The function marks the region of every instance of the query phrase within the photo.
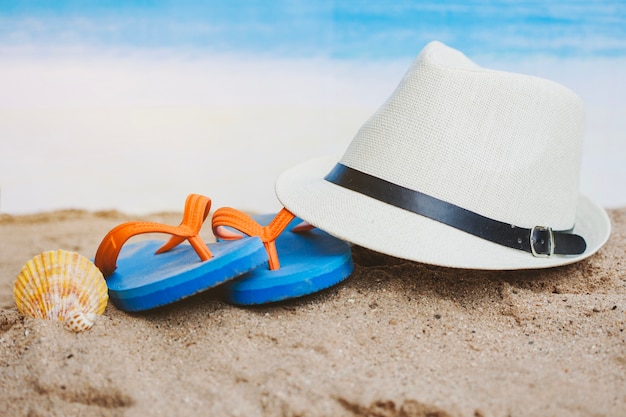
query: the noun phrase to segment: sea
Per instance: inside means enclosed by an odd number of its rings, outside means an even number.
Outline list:
[[[587,110],[585,142],[580,183],[581,191],[607,208],[626,207],[626,1],[587,0],[523,1],[405,1],[191,1],[140,0],[80,1],[0,1],[0,214],[26,214],[59,209],[116,210],[139,216],[158,211],[182,211],[186,194],[198,193],[210,196],[215,207],[230,206],[253,212],[271,212],[281,208],[274,194],[274,180],[285,169],[311,158],[331,154],[339,157],[361,125],[389,96],[421,49],[436,39],[462,51],[481,66],[539,76],[564,84],[583,98]]]

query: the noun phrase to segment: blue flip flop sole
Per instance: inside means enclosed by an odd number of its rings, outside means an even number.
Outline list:
[[[119,309],[130,312],[146,310],[169,304],[224,283],[267,263],[267,254],[263,245],[259,238],[253,237],[230,242],[220,242],[207,244],[214,257],[201,263],[192,247],[187,244],[182,244],[167,252],[155,255],[156,250],[165,242],[154,240],[142,241],[125,245],[118,256],[116,271],[107,278],[110,299]]]
[[[276,302],[312,294],[332,286],[344,280],[353,272],[354,266],[352,261],[350,245],[318,229],[302,232],[294,232],[290,230],[302,220],[295,219],[290,224],[276,240],[276,247],[281,267],[276,270],[270,270],[264,265],[222,285],[224,297],[229,303],[240,305],[252,305]],[[263,225],[269,224],[274,215],[253,216],[256,221]]]

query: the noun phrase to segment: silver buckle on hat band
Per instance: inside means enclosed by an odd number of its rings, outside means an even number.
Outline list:
[[[531,229],[530,238],[530,245],[533,256],[547,258],[554,254],[554,236],[552,228],[543,226],[536,226]]]

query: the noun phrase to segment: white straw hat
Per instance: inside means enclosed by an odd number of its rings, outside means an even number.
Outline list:
[[[431,42],[421,52],[389,99],[360,129],[343,155],[306,162],[282,173],[276,183],[277,197],[288,210],[315,226],[341,239],[396,257],[443,266],[476,269],[522,269],[554,267],[579,261],[596,252],[608,240],[611,224],[603,209],[578,192],[584,126],[583,103],[574,93],[559,84],[540,78],[482,68],[458,51],[438,42]]]

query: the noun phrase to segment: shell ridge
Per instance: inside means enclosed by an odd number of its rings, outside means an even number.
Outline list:
[[[32,312],[38,315],[35,317],[44,318],[41,312],[41,308],[36,308],[39,306],[43,306],[43,301],[36,292],[32,282],[31,283],[26,277],[24,283],[24,287],[26,294],[27,298],[25,298],[31,302],[26,304],[30,308],[32,308]],[[41,258],[35,257],[27,264],[29,268],[29,272],[34,275],[37,276],[45,272],[41,264]]]

